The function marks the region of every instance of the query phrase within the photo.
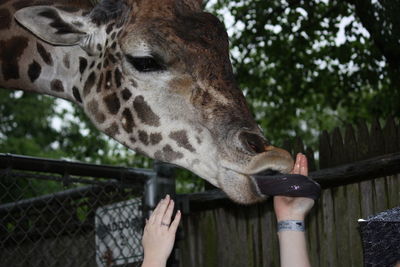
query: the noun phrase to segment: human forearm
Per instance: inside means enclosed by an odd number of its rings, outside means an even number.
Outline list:
[[[281,267],[294,267],[292,266],[301,267],[311,267],[308,257],[306,242],[305,232],[299,231],[279,231],[278,234],[280,249]]]
[[[149,259],[145,257],[143,262],[141,266],[142,267],[165,267],[166,265],[166,261],[162,261],[161,259],[161,261],[158,259]]]

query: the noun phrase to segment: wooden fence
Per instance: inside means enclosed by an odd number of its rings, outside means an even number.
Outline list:
[[[313,266],[352,266],[356,267],[363,266],[362,245],[357,220],[400,205],[400,128],[395,119],[389,118],[382,129],[378,119],[371,123],[370,127],[363,121],[354,127],[349,125],[343,131],[336,129],[330,134],[323,132],[320,138],[319,162],[314,161],[314,152],[303,145],[301,139],[297,138],[293,143],[286,143],[286,148],[293,152],[304,152],[308,155],[312,172],[310,176],[319,181],[324,189],[321,196],[307,219],[309,252]],[[236,205],[226,199],[221,192],[213,194],[209,193],[181,196],[181,200],[190,203],[190,213],[184,217],[183,224],[184,235],[179,243],[181,249],[180,260],[182,267],[238,267],[279,266],[279,253],[275,219],[271,199],[265,203],[249,206]]]

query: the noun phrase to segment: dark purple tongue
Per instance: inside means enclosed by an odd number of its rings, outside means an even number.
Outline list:
[[[280,174],[272,175],[264,174],[262,172],[251,176],[255,179],[261,193],[270,196],[277,196],[277,195],[293,197],[306,197],[311,198],[315,200],[319,198],[321,190],[320,185],[316,182],[306,176],[301,175],[297,174]]]

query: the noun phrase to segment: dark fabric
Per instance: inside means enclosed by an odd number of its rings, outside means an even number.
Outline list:
[[[362,238],[364,254],[364,267],[394,267],[396,263],[400,262],[400,207],[398,207],[370,217],[365,221],[360,220],[359,222]]]

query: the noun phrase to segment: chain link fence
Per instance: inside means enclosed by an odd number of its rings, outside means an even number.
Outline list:
[[[140,266],[143,255],[141,244],[141,237],[144,224],[143,215],[143,195],[145,183],[152,174],[151,172],[135,174],[131,169],[117,169],[113,167],[96,169],[91,165],[85,165],[90,167],[94,177],[73,175],[68,173],[83,172],[76,169],[73,164],[63,165],[61,161],[37,162],[20,162],[13,157],[10,164],[10,157],[0,157],[0,267],[29,266],[35,267],[60,266],[105,266]],[[58,173],[43,172],[38,169],[58,169]],[[114,175],[116,179],[109,178]]]

